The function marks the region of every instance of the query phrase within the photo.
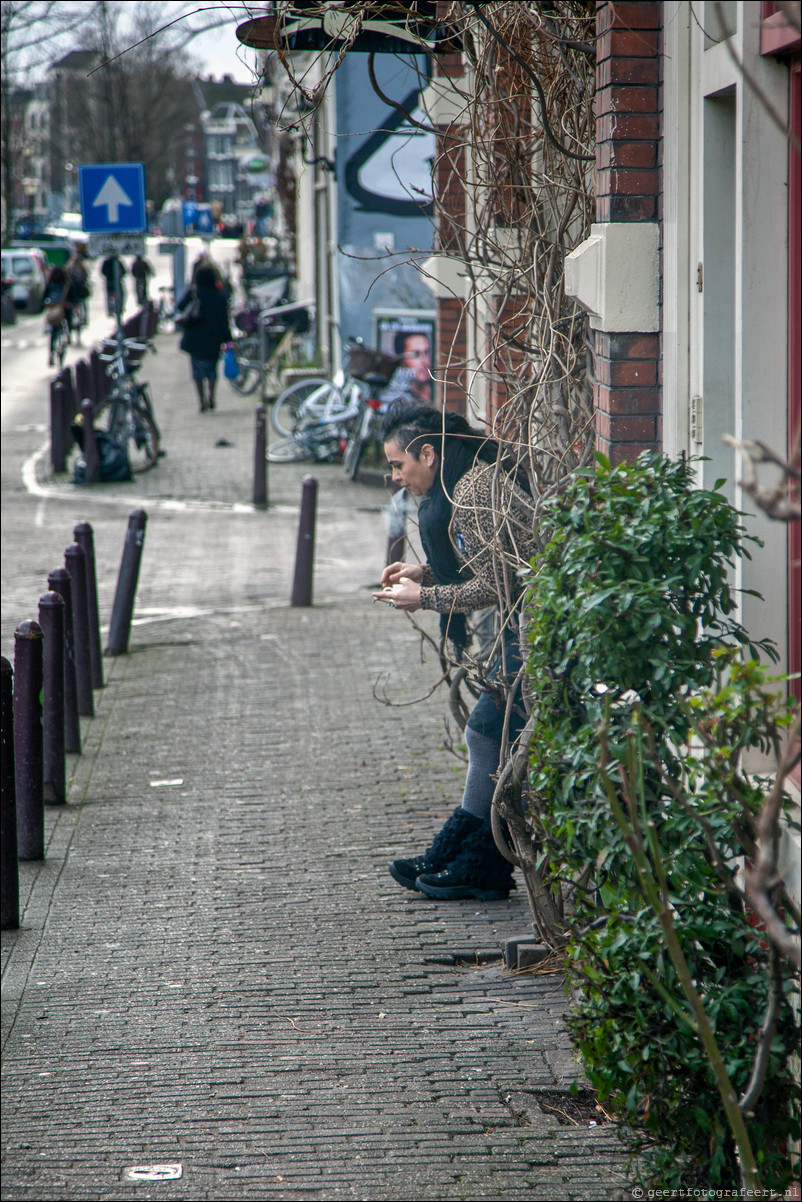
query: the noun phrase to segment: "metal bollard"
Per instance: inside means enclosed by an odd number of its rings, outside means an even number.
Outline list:
[[[50,384],[50,421],[51,443],[51,463],[54,472],[62,472],[66,470],[66,458],[70,443],[65,434],[67,423],[65,413],[67,405],[66,389],[60,378],[56,377]]]
[[[60,376],[65,390],[63,410],[63,435],[68,453],[73,443],[72,424],[79,407],[76,401],[76,392],[72,369],[65,367]]]
[[[101,639],[100,630],[95,550],[94,546],[93,527],[87,522],[80,522],[74,527],[73,534],[75,542],[83,549],[85,558],[87,593],[87,608],[89,620],[89,637],[92,679],[92,688],[104,688]]]
[[[15,630],[15,655],[13,695],[15,743],[15,770],[18,858],[22,860],[38,860],[44,858],[43,743],[43,732],[41,698],[43,679],[43,635],[39,623],[28,619]]]
[[[65,549],[65,568],[71,574],[72,590],[73,627],[78,709],[79,714],[90,717],[94,715],[94,707],[92,687],[91,655],[89,641],[89,621],[87,603],[86,569],[84,552],[78,544],[74,543]]]
[[[46,804],[63,804],[66,800],[64,678],[64,601],[60,594],[49,590],[39,598],[39,623],[43,633],[43,690],[42,695],[43,717],[43,796]]]
[[[91,398],[96,406],[102,404],[106,398],[108,379],[103,362],[99,359],[99,353],[93,349],[90,353],[89,366],[91,377]]]
[[[89,364],[86,360],[79,360],[75,365],[75,408],[79,410],[82,400],[87,399],[92,400],[94,396],[92,374]]]
[[[112,656],[127,653],[132,617],[147,516],[144,510],[133,510],[130,515],[118,577],[110,624],[108,643],[104,654]]]
[[[65,752],[81,754],[81,735],[77,694],[72,596],[72,583],[70,574],[65,568],[57,568],[48,575],[48,588],[61,596],[64,603],[64,703]]]
[[[261,404],[256,408],[255,427],[253,490],[252,498],[254,507],[260,509],[267,509],[267,435],[266,412],[265,406]]]
[[[15,777],[14,764],[13,687],[13,672],[10,662],[4,657],[0,657],[0,741],[2,752],[0,756],[0,905],[2,930],[17,929],[19,925],[19,884]]]
[[[80,408],[83,421],[83,455],[85,463],[85,475],[86,483],[96,483],[99,479],[98,449],[93,421],[93,412],[94,408],[90,399],[84,399],[81,404]]]
[[[295,570],[291,601],[291,605],[295,607],[311,606],[313,585],[317,481],[314,477],[308,476],[303,479],[301,505],[297,541]]]

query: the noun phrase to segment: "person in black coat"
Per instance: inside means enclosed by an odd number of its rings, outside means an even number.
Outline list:
[[[200,266],[195,273],[193,284],[177,303],[177,311],[182,312],[197,294],[200,305],[200,315],[198,320],[184,329],[179,348],[190,355],[192,375],[198,396],[200,413],[214,409],[218,365],[222,348],[232,337],[229,323],[226,296],[217,272],[210,266]]]
[[[107,304],[107,311],[109,316],[116,317],[121,320],[125,309],[125,287],[122,279],[126,273],[126,268],[116,253],[109,256],[104,260],[100,270],[106,282]]]

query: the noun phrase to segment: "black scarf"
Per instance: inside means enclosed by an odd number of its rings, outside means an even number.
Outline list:
[[[475,463],[477,455],[476,445],[471,441],[454,440],[448,448],[446,461],[438,472],[431,488],[419,505],[418,517],[421,542],[428,563],[438,584],[463,583],[473,577],[470,569],[460,563],[448,533],[453,511],[450,497],[457,482]],[[440,617],[440,636],[449,638],[460,655],[470,642],[465,613],[442,613]]]

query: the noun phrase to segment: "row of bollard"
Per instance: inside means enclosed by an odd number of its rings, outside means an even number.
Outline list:
[[[72,425],[79,413],[84,415],[84,429],[91,429],[93,410],[107,398],[112,383],[97,350],[92,349],[87,359],[78,360],[73,367],[62,368],[52,380],[50,386],[51,463],[54,472],[66,471],[67,458],[73,443]],[[156,309],[150,304],[135,314],[123,325],[123,335],[127,338],[150,338],[156,330]],[[91,449],[84,448],[88,479],[92,478],[90,461]]]
[[[39,599],[38,620],[24,620],[15,631],[14,668],[5,657],[0,657],[0,676],[2,680],[2,762],[0,812],[2,930],[19,927],[19,889],[18,860],[44,860],[44,806],[66,803],[66,753],[82,753],[80,716],[94,716],[94,690],[104,687],[93,529],[87,522],[79,522],[74,529],[74,542],[65,549],[64,566],[51,571],[47,579],[48,589]],[[116,656],[127,652],[147,516],[142,509],[130,514],[116,588],[105,655]]]

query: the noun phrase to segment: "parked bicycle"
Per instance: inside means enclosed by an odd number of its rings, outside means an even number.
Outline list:
[[[235,316],[234,321],[243,334],[232,344],[239,374],[229,380],[235,391],[242,395],[249,395],[257,390],[264,371],[266,392],[275,396],[279,389],[281,370],[289,363],[297,361],[300,349],[300,339],[311,327],[310,302],[297,302],[272,306],[268,308],[247,307]],[[260,321],[263,326],[263,336],[260,331]],[[264,337],[263,349],[260,341]]]
[[[132,472],[138,473],[150,469],[156,462],[160,453],[160,434],[155,418],[148,383],[135,379],[135,374],[142,365],[140,356],[151,347],[149,343],[127,338],[120,335],[101,342],[108,349],[100,354],[100,359],[108,365],[106,369],[113,383],[109,396],[95,408],[93,418],[95,428],[104,432],[126,451]]]
[[[300,421],[315,418],[325,421],[331,421],[349,412],[356,414],[363,385],[360,381],[348,377],[340,387],[334,381],[316,377],[299,381],[285,389],[274,402],[271,411],[271,419],[275,431],[284,438],[292,437]]]
[[[171,286],[161,286],[159,289],[160,297],[158,306],[156,310],[155,332],[163,332],[167,330],[174,317],[174,288]]]
[[[390,402],[404,396],[408,396],[409,373],[399,366],[401,360],[360,344],[351,346],[350,359],[350,371],[368,385],[360,397],[360,410],[354,423],[344,455],[344,467],[350,479],[356,482],[367,459],[375,467],[384,462],[381,434],[383,416]]]
[[[352,426],[359,412],[359,393],[355,390],[345,399],[338,388],[328,381],[304,381],[308,385],[315,385],[297,408],[291,433],[273,441],[267,449],[267,458],[272,462],[288,462],[308,460],[333,461],[340,459],[344,453]]]
[[[310,458],[336,459],[343,456],[351,478],[356,479],[366,449],[372,439],[378,440],[381,414],[395,394],[390,395],[390,382],[399,361],[352,338],[349,342],[349,373],[342,384],[321,378],[300,381],[286,389],[275,401],[271,413],[273,427],[282,437],[271,444],[267,457],[273,461],[289,461]]]

